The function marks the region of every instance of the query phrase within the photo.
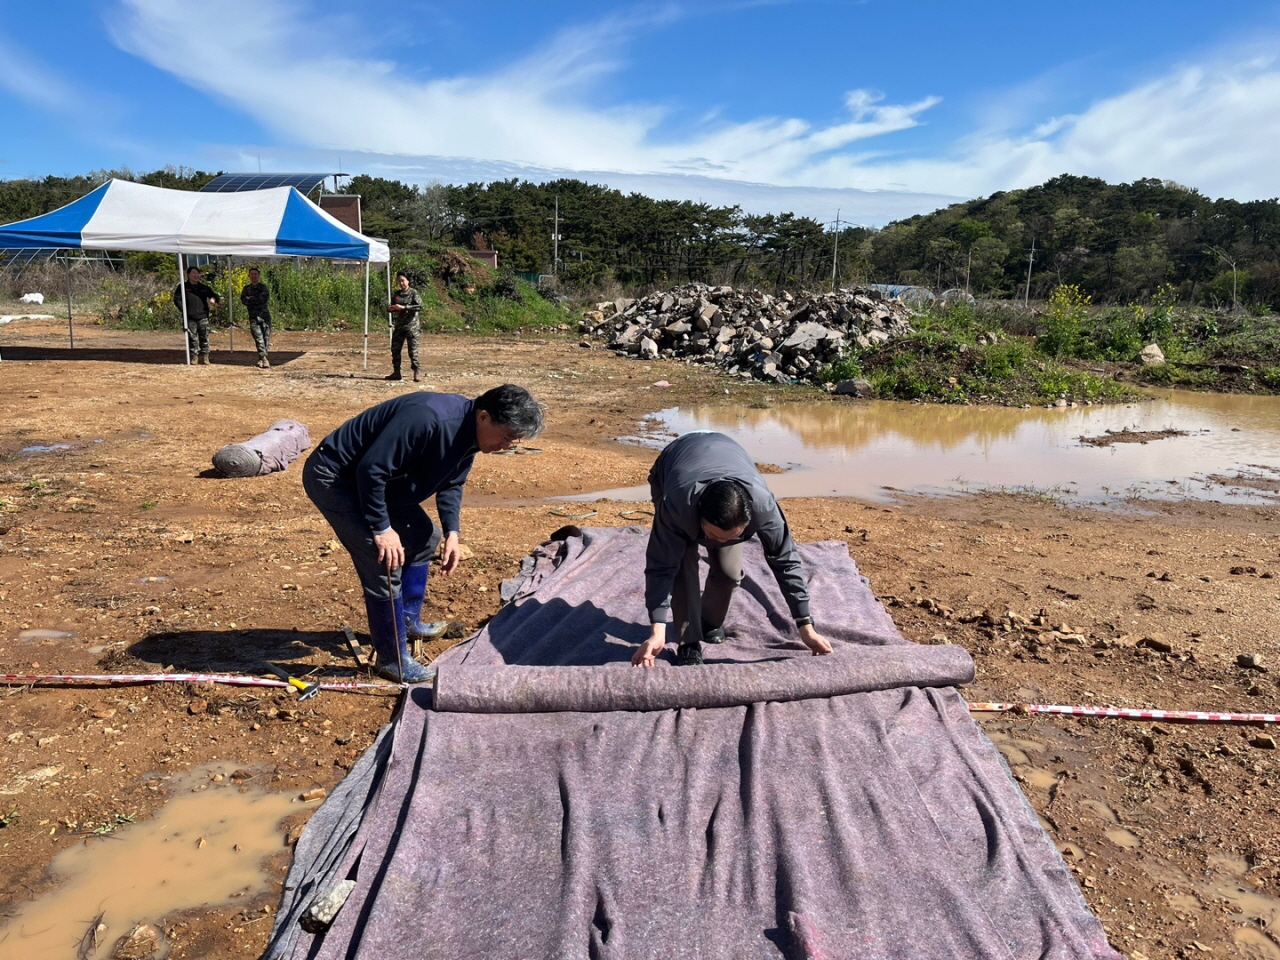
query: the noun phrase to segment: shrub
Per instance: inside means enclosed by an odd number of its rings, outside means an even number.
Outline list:
[[[1077,355],[1082,330],[1088,318],[1086,309],[1091,298],[1075,285],[1059,285],[1050,295],[1045,315],[1046,328],[1036,344],[1042,353],[1057,358]]]

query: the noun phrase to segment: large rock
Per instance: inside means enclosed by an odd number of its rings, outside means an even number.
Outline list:
[[[1138,360],[1145,365],[1154,365],[1166,363],[1165,355],[1157,343],[1150,343],[1141,350]]]
[[[794,378],[815,381],[823,369],[840,358],[849,343],[867,349],[911,332],[906,305],[866,289],[842,289],[833,293],[772,296],[758,291],[691,283],[633,300],[624,298],[597,306],[597,312],[584,316],[582,330],[605,339],[620,354],[652,359],[661,357],[713,365],[739,377],[781,382]]]
[[[659,353],[657,344],[651,337],[646,336],[640,339],[639,348],[639,354],[642,359],[651,360],[657,359]]]
[[[782,344],[782,351],[793,353],[805,353],[813,351],[819,345],[820,341],[824,340],[832,333],[828,328],[817,322],[803,322],[798,325],[793,332]]]
[[[875,396],[874,387],[867,380],[860,378],[839,381],[836,385],[833,392],[837,395],[846,395],[869,399]]]

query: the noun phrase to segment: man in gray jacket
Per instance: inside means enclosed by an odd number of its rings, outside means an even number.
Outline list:
[[[677,665],[702,663],[701,642],[720,643],[725,639],[723,625],[733,592],[743,579],[742,556],[744,541],[758,535],[767,560],[797,625],[800,638],[815,655],[831,653],[831,644],[814,629],[804,573],[786,519],[746,451],[729,437],[705,430],[680,436],[661,452],[648,476],[655,513],[646,556],[645,595],[652,633],[632,657],[634,666],[652,666],[665,645],[667,620],[674,620],[677,637]],[[699,580],[699,547],[708,549],[709,572],[704,593]]]

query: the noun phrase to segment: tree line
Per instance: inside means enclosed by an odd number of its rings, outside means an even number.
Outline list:
[[[1178,300],[1216,306],[1243,304],[1280,309],[1280,201],[1211,199],[1192,188],[1154,178],[1116,185],[1094,178],[1063,175],[1035,187],[1001,192],[888,224],[882,229],[824,223],[789,213],[752,215],[737,207],[655,199],[573,179],[534,183],[518,180],[422,187],[360,174],[343,191],[362,196],[365,232],[386,239],[399,251],[429,250],[444,245],[497,250],[502,266],[518,272],[555,273],[566,286],[588,288],[613,282],[628,287],[660,286],[693,280],[777,289],[820,288],[832,283],[879,282],[962,290],[987,299],[1044,299],[1060,285],[1074,285],[1098,303],[1142,301],[1169,287]],[[0,181],[0,223],[34,216],[69,202],[114,175],[170,188],[197,189],[217,174],[172,167],[137,176],[127,171],[99,171],[80,177]]]

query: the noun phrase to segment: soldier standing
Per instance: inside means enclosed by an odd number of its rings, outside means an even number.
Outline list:
[[[419,380],[419,358],[418,345],[420,330],[419,316],[422,303],[417,291],[411,287],[408,276],[401,271],[397,276],[397,289],[393,291],[388,309],[392,316],[393,331],[391,344],[393,372],[384,379],[391,381],[403,380],[401,373],[401,360],[402,348],[407,339],[409,356],[414,383]]]
[[[209,340],[210,328],[210,310],[220,302],[215,292],[207,285],[202,282],[200,270],[194,266],[187,269],[187,281],[175,288],[171,299],[182,317],[182,296],[186,299],[187,332],[190,349],[199,365],[209,364],[210,346]]]
[[[250,329],[259,354],[258,367],[265,368],[270,366],[268,358],[271,334],[271,318],[268,305],[269,297],[269,289],[260,279],[260,272],[256,267],[249,270],[249,283],[242,291],[240,298],[248,311]]]

